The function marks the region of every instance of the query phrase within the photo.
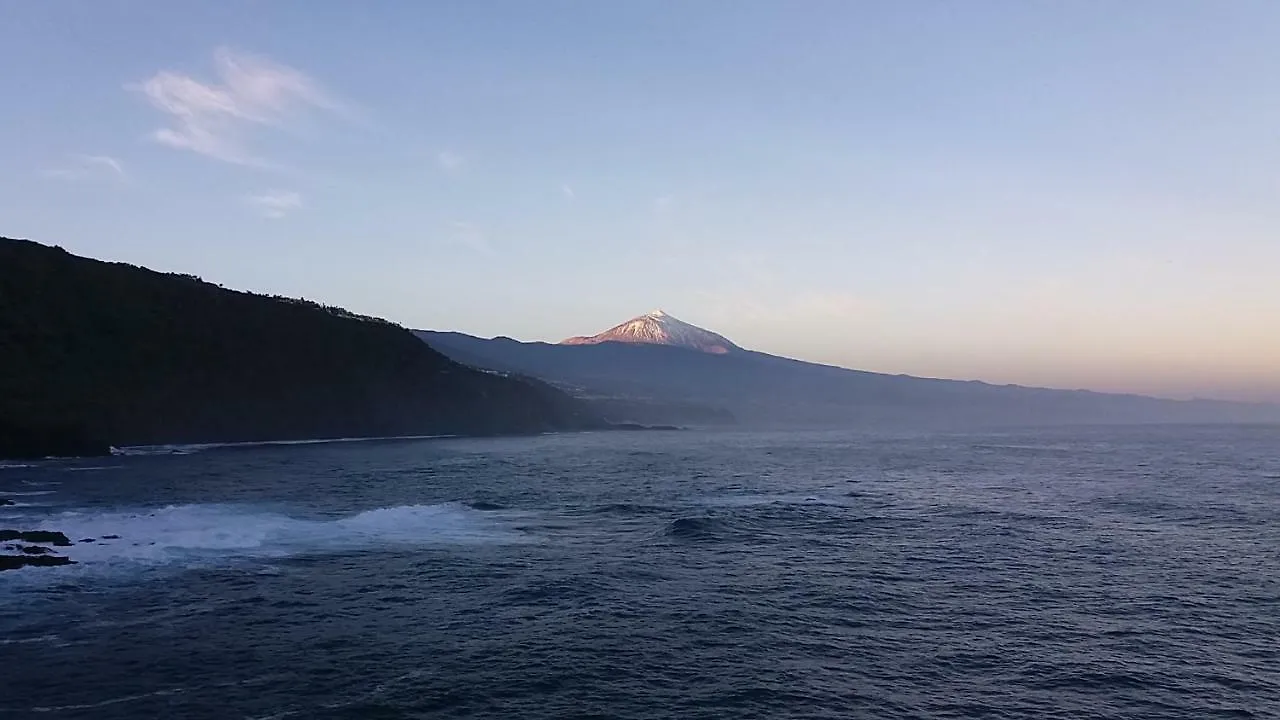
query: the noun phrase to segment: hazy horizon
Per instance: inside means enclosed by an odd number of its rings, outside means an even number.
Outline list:
[[[1158,382],[1149,384],[1150,390],[1137,389],[1132,385],[1121,385],[1113,388],[1070,384],[1066,382],[1037,381],[1033,380],[1023,381],[919,372],[909,372],[889,367],[873,367],[813,356],[801,356],[782,351],[741,342],[729,335],[729,340],[745,349],[820,364],[888,374],[905,374],[919,377],[968,381],[975,380],[997,385],[1005,384],[1071,390],[1088,390],[1100,392],[1147,395],[1172,399],[1236,400],[1240,401],[1274,403],[1280,402],[1280,393],[1273,395],[1260,394],[1252,390],[1241,390],[1227,385],[1201,392],[1162,388]],[[594,329],[558,336],[515,336],[509,333],[477,333],[457,328],[413,327],[413,329],[443,332],[458,332],[487,339],[504,337],[523,342],[542,342],[556,344],[571,337],[582,335],[589,336],[606,330],[619,323],[644,314],[637,313],[632,316],[614,321]],[[683,321],[689,321],[679,313],[662,309]],[[706,327],[693,322],[704,329],[719,333],[717,327]]]
[[[242,1],[190,6],[77,2],[14,4],[0,27],[0,63],[0,90],[10,101],[0,113],[0,235],[62,246],[77,254],[188,273],[235,288],[318,300],[414,327],[548,342],[598,332],[657,306],[753,350],[878,372],[1168,396],[1280,401],[1280,306],[1276,128],[1280,107],[1270,82],[1280,71],[1280,5],[1249,0],[1226,4],[1145,0],[1107,6],[1003,2],[890,4],[724,2],[603,4],[566,2],[363,7],[349,2]]]

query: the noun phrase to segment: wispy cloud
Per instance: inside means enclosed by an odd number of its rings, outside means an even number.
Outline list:
[[[302,207],[303,203],[301,194],[293,191],[271,190],[261,194],[248,197],[246,201],[265,217],[272,219],[279,219]]]
[[[653,202],[653,214],[660,216],[666,216],[672,213],[676,207],[677,201],[676,197],[672,195],[664,195],[656,198]]]
[[[573,188],[566,184],[567,185],[562,185],[561,189],[564,196],[567,200],[572,201],[576,199],[576,194]]]
[[[78,154],[69,156],[67,163],[63,165],[43,170],[42,174],[48,177],[73,180],[86,178],[97,175],[109,176],[118,181],[126,181],[128,177],[120,161],[112,157],[104,155],[88,155]]]
[[[437,154],[436,159],[438,167],[446,172],[452,172],[461,168],[466,162],[465,158],[458,154],[449,150],[442,150]]]
[[[450,225],[450,241],[455,244],[461,245],[481,254],[492,256],[496,255],[495,251],[482,230],[473,224],[465,221],[452,221]]]
[[[254,154],[248,147],[249,137],[256,128],[288,129],[291,123],[307,113],[316,110],[349,115],[349,108],[303,72],[263,57],[223,47],[214,52],[215,81],[204,82],[178,72],[162,71],[143,82],[127,88],[143,94],[152,106],[166,115],[170,125],[152,131],[151,138],[160,144],[190,151],[225,162],[253,166],[270,166],[268,162]]]
[[[121,163],[116,159],[109,156],[101,155],[85,155],[79,157],[86,165],[94,167],[105,167],[111,171],[120,179],[125,179],[126,175]]]

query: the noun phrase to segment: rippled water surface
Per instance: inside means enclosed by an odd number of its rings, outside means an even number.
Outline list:
[[[0,716],[59,718],[422,718],[426,717],[615,718],[1280,718],[1280,427],[1041,430],[1001,434],[882,436],[848,433],[614,433],[494,440],[453,439],[214,449],[192,453],[0,466],[0,527],[61,529],[79,543],[65,550],[77,565],[0,572]]]

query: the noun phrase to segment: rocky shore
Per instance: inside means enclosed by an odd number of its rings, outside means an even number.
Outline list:
[[[4,543],[3,552],[0,556],[0,571],[17,569],[25,567],[47,567],[74,564],[72,559],[58,553],[54,548],[70,547],[75,544],[63,532],[42,530],[33,530],[23,531],[11,529],[0,529],[0,543]],[[97,538],[86,538],[80,542],[96,542]]]

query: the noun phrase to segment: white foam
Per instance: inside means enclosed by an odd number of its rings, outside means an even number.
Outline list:
[[[28,464],[23,464],[19,463],[17,464],[6,463],[0,462],[0,470],[29,468],[34,467],[34,465]]]
[[[367,442],[375,441],[441,439],[453,438],[459,436],[446,434],[425,435],[323,438],[315,439],[256,441],[221,443],[201,443],[111,447],[112,456],[187,455],[212,449],[310,445]]]
[[[123,696],[89,704],[77,704],[54,706],[33,706],[24,712],[37,713],[58,713],[77,710],[88,710],[157,697],[163,697],[175,695],[185,691],[181,688],[164,689],[142,694]],[[3,712],[13,712],[7,709]]]
[[[111,454],[115,456],[139,456],[162,455],[187,455],[218,446],[213,444],[172,444],[170,445],[157,445],[125,447],[121,448],[111,447]]]
[[[0,495],[12,497],[38,496],[51,494],[55,492],[54,490],[41,490],[19,491],[7,491],[0,491]]]
[[[52,643],[56,642],[60,639],[58,635],[54,634],[23,638],[0,638],[0,646],[22,644],[48,643]]]
[[[494,512],[478,512],[458,503],[416,505],[375,509],[332,520],[301,519],[251,507],[228,505],[183,505],[144,510],[108,512],[66,512],[47,516],[38,523],[38,529],[61,531],[76,544],[57,550],[83,565],[179,563],[233,557],[277,557],[392,544],[415,545],[525,542],[528,537],[506,525]],[[92,537],[96,542],[79,542]]]
[[[449,503],[438,505],[423,505],[401,506],[369,510],[333,523],[345,533],[385,541],[414,543],[425,537],[448,538],[450,542],[483,542],[495,539],[495,529],[500,529],[489,515],[460,504]],[[502,530],[502,537],[516,536],[513,530]]]

